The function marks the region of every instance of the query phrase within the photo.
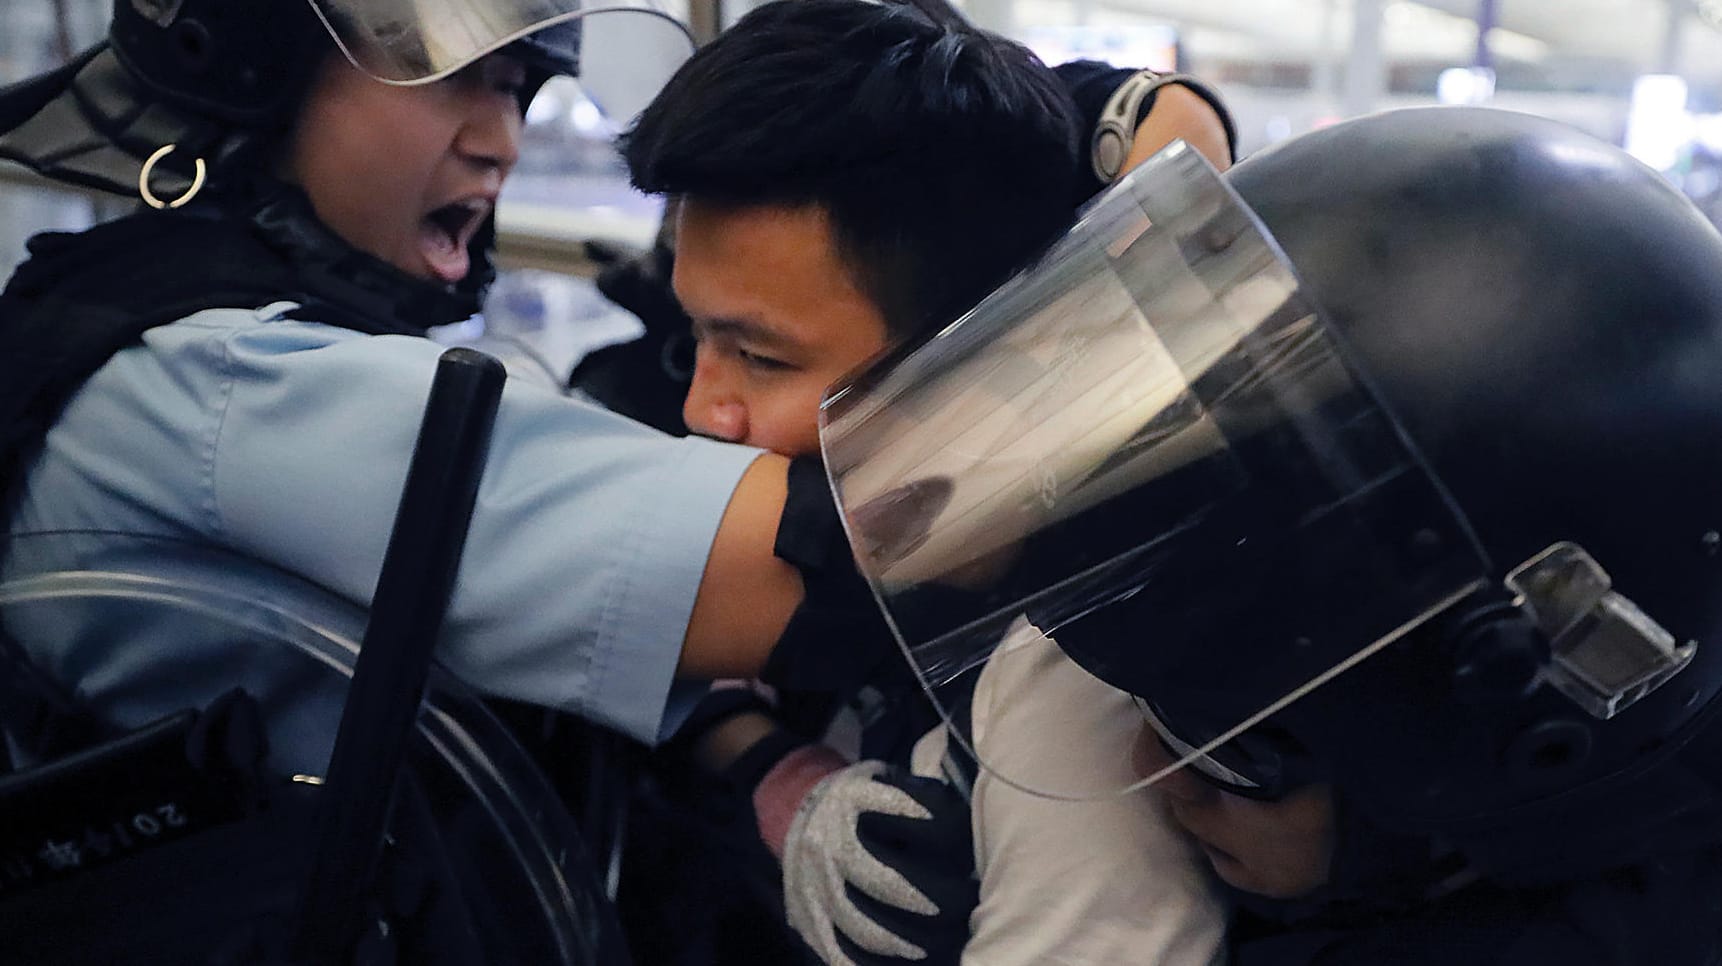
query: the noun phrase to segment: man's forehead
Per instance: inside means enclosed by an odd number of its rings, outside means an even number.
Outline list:
[[[788,347],[800,345],[814,335],[793,302],[778,291],[748,276],[748,271],[729,256],[706,257],[695,247],[679,251],[672,279],[673,292],[692,322],[694,334],[700,337],[723,336],[745,340],[755,344]]]
[[[673,288],[700,335],[733,335],[760,344],[812,347],[844,336],[839,330],[852,324],[851,316],[859,309],[874,315],[871,303],[857,290],[835,252],[827,217],[819,209],[769,206],[735,207],[684,199],[680,211]]]

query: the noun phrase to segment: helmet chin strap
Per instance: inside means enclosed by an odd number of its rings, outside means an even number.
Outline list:
[[[1476,878],[1473,865],[1462,853],[1429,834],[1414,832],[1392,832],[1378,827],[1341,789],[1334,792],[1335,836],[1330,879],[1322,891],[1322,901],[1410,906],[1438,896]]]
[[[365,326],[366,331],[420,334],[431,327],[459,322],[477,313],[494,273],[488,249],[494,231],[480,231],[471,244],[472,267],[467,277],[453,287],[415,276],[354,247],[317,218],[309,199],[298,187],[257,175],[251,185],[252,197],[242,204],[230,199],[226,214],[249,222],[254,230],[305,275],[308,290],[335,293],[349,312],[359,307],[372,317]],[[328,321],[305,315],[308,321]]]

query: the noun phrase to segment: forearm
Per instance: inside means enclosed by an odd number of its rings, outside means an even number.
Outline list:
[[[850,763],[829,748],[790,736],[767,711],[762,708],[737,711],[722,717],[688,742],[688,757],[696,768],[708,775],[719,778],[750,802],[761,839],[774,856],[781,857],[790,823],[809,791],[826,777],[846,767]]]
[[[823,691],[838,689],[865,674],[892,638],[867,583],[859,574],[822,465],[816,458],[802,457],[787,463],[780,457],[762,456],[743,473],[721,520],[696,597],[677,670],[682,677],[760,679],[780,689]]]
[[[719,722],[704,734],[699,736],[690,749],[691,757],[695,765],[708,774],[717,775],[734,765],[751,749],[776,730],[777,726],[771,717],[762,711],[749,711],[733,715]]]
[[[787,459],[765,454],[751,465],[739,482],[720,523],[692,611],[678,669],[679,676],[701,678],[753,678],[759,674],[802,599],[802,579],[794,566],[774,555],[774,545],[787,494]]]

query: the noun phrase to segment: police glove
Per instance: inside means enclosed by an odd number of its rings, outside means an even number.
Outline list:
[[[957,962],[969,935],[968,921],[978,902],[968,803],[942,780],[912,776],[876,761],[864,761],[827,776],[804,797],[785,839],[783,866],[788,920],[809,946],[831,966],[878,966],[914,962],[931,966]]]

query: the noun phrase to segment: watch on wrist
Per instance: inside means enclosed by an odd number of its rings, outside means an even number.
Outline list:
[[[1201,82],[1186,74],[1141,70],[1129,78],[1116,89],[1103,108],[1091,140],[1090,156],[1094,174],[1103,184],[1110,184],[1117,180],[1129,155],[1138,129],[1153,108],[1156,92],[1172,83],[1190,87],[1200,93],[1206,90]]]

